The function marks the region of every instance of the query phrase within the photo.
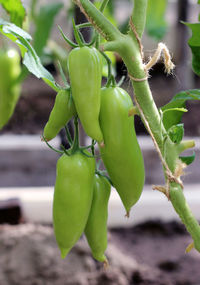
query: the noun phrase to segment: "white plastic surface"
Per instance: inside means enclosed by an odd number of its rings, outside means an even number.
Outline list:
[[[137,204],[132,208],[130,218],[125,218],[125,211],[118,195],[114,188],[112,191],[109,203],[109,212],[108,227],[125,227],[143,222],[152,219],[159,219],[167,221],[178,219],[178,217],[171,205],[171,204],[163,194],[156,191],[151,190],[151,186],[146,186],[141,197]],[[26,220],[30,222],[43,223],[52,223],[52,209],[53,191],[53,187],[37,187],[35,188],[0,188],[0,200],[5,200],[11,198],[17,198],[21,201],[22,207]],[[196,218],[200,221],[200,185],[192,184],[190,185],[186,185],[184,192],[187,200]]]

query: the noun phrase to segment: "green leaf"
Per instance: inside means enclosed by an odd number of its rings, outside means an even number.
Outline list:
[[[182,91],[175,95],[171,101],[184,100],[184,101],[191,100],[200,100],[200,89],[192,89],[190,90]]]
[[[0,32],[7,37],[17,44],[20,48],[22,55],[23,59],[23,63],[31,73],[33,73],[36,77],[41,78],[50,86],[55,90],[58,91],[60,88],[55,81],[52,75],[45,69],[41,63],[41,62],[35,51],[31,45],[29,41],[31,40],[31,36],[20,28],[15,25],[0,19]]]
[[[182,162],[188,165],[189,165],[194,161],[196,156],[194,151],[193,154],[190,156],[179,156],[179,160],[180,158]]]
[[[198,89],[192,89],[194,90],[189,90],[183,91],[175,95],[171,101],[167,104],[161,108],[163,115],[163,123],[166,129],[167,130],[174,125],[176,125],[180,123],[184,112],[186,111],[185,107],[186,105],[186,101],[191,100],[200,100],[200,90]]]
[[[170,111],[176,111],[183,112],[187,112],[189,111],[185,108],[180,108],[174,107],[176,108],[170,108],[163,111],[163,114]]]
[[[163,38],[165,34],[167,29],[167,25],[165,19],[165,15],[167,4],[167,0],[150,0],[148,1],[147,12],[147,17],[146,26],[147,32],[149,35],[157,40],[159,40]]]
[[[63,6],[63,3],[50,3],[52,4],[47,4],[41,7],[39,13],[36,17],[35,22],[35,27],[36,25],[34,36],[34,43],[33,45],[35,50],[39,57],[40,56],[41,56],[50,34],[53,24],[55,17],[60,10]]]
[[[188,41],[188,43],[191,49],[192,53],[192,67],[194,72],[199,76],[200,76],[200,23],[187,23],[183,22],[183,24],[184,24],[190,28],[192,32],[192,36]]]
[[[166,105],[161,108],[163,115],[162,119],[166,130],[167,130],[174,125],[176,125],[180,123],[184,112],[186,112],[182,110],[186,110],[185,107],[185,101],[183,100],[179,100],[175,101],[172,101],[170,102]]]
[[[10,16],[10,21],[16,25],[20,27],[22,27],[23,22],[25,18],[26,12],[25,14],[25,10],[21,2],[21,0],[0,0],[0,3]]]
[[[20,36],[26,38],[27,40],[31,40],[32,39],[31,35],[30,35],[25,31],[17,26],[13,24],[3,20],[4,19],[0,18],[0,26],[3,31],[5,31],[6,34],[11,34],[12,36],[12,32],[19,35]],[[15,38],[17,37],[15,36],[14,36]]]
[[[182,124],[178,124],[173,126],[168,130],[168,132],[169,136],[172,141],[172,142],[176,143],[180,143],[184,135],[184,125]]]

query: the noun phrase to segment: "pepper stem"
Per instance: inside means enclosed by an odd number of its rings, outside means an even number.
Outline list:
[[[108,76],[106,86],[107,88],[111,80],[112,72],[112,63],[109,57],[102,51],[100,51],[100,52],[105,59],[107,63],[108,69]]]
[[[83,47],[84,45],[83,41],[80,36],[79,31],[76,26],[75,23],[74,19],[72,19],[73,28],[74,32],[74,36],[76,41],[79,46],[79,47]]]
[[[78,120],[78,116],[75,116],[74,121],[74,139],[72,147],[72,149],[71,153],[74,154],[79,148],[79,133]]]
[[[110,0],[103,0],[99,9],[100,12],[103,13],[109,1]],[[100,39],[100,35],[96,30],[96,48],[99,49]]]

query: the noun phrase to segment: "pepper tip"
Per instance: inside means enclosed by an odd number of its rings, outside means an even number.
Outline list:
[[[101,148],[105,147],[105,145],[104,141],[103,141],[99,144]]]

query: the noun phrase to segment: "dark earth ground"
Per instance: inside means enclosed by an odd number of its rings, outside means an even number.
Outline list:
[[[15,226],[1,225],[0,230],[0,284],[3,285],[200,285],[200,255],[194,250],[187,254],[184,253],[185,248],[192,241],[186,233],[182,225],[175,222],[165,223],[158,221],[151,221],[128,229],[114,229],[109,232],[109,237],[107,255],[110,265],[108,269],[104,270],[101,265],[92,258],[88,247],[86,241],[82,238],[72,250],[65,260],[61,260],[58,251],[53,234],[52,227],[39,225],[25,224]]]

